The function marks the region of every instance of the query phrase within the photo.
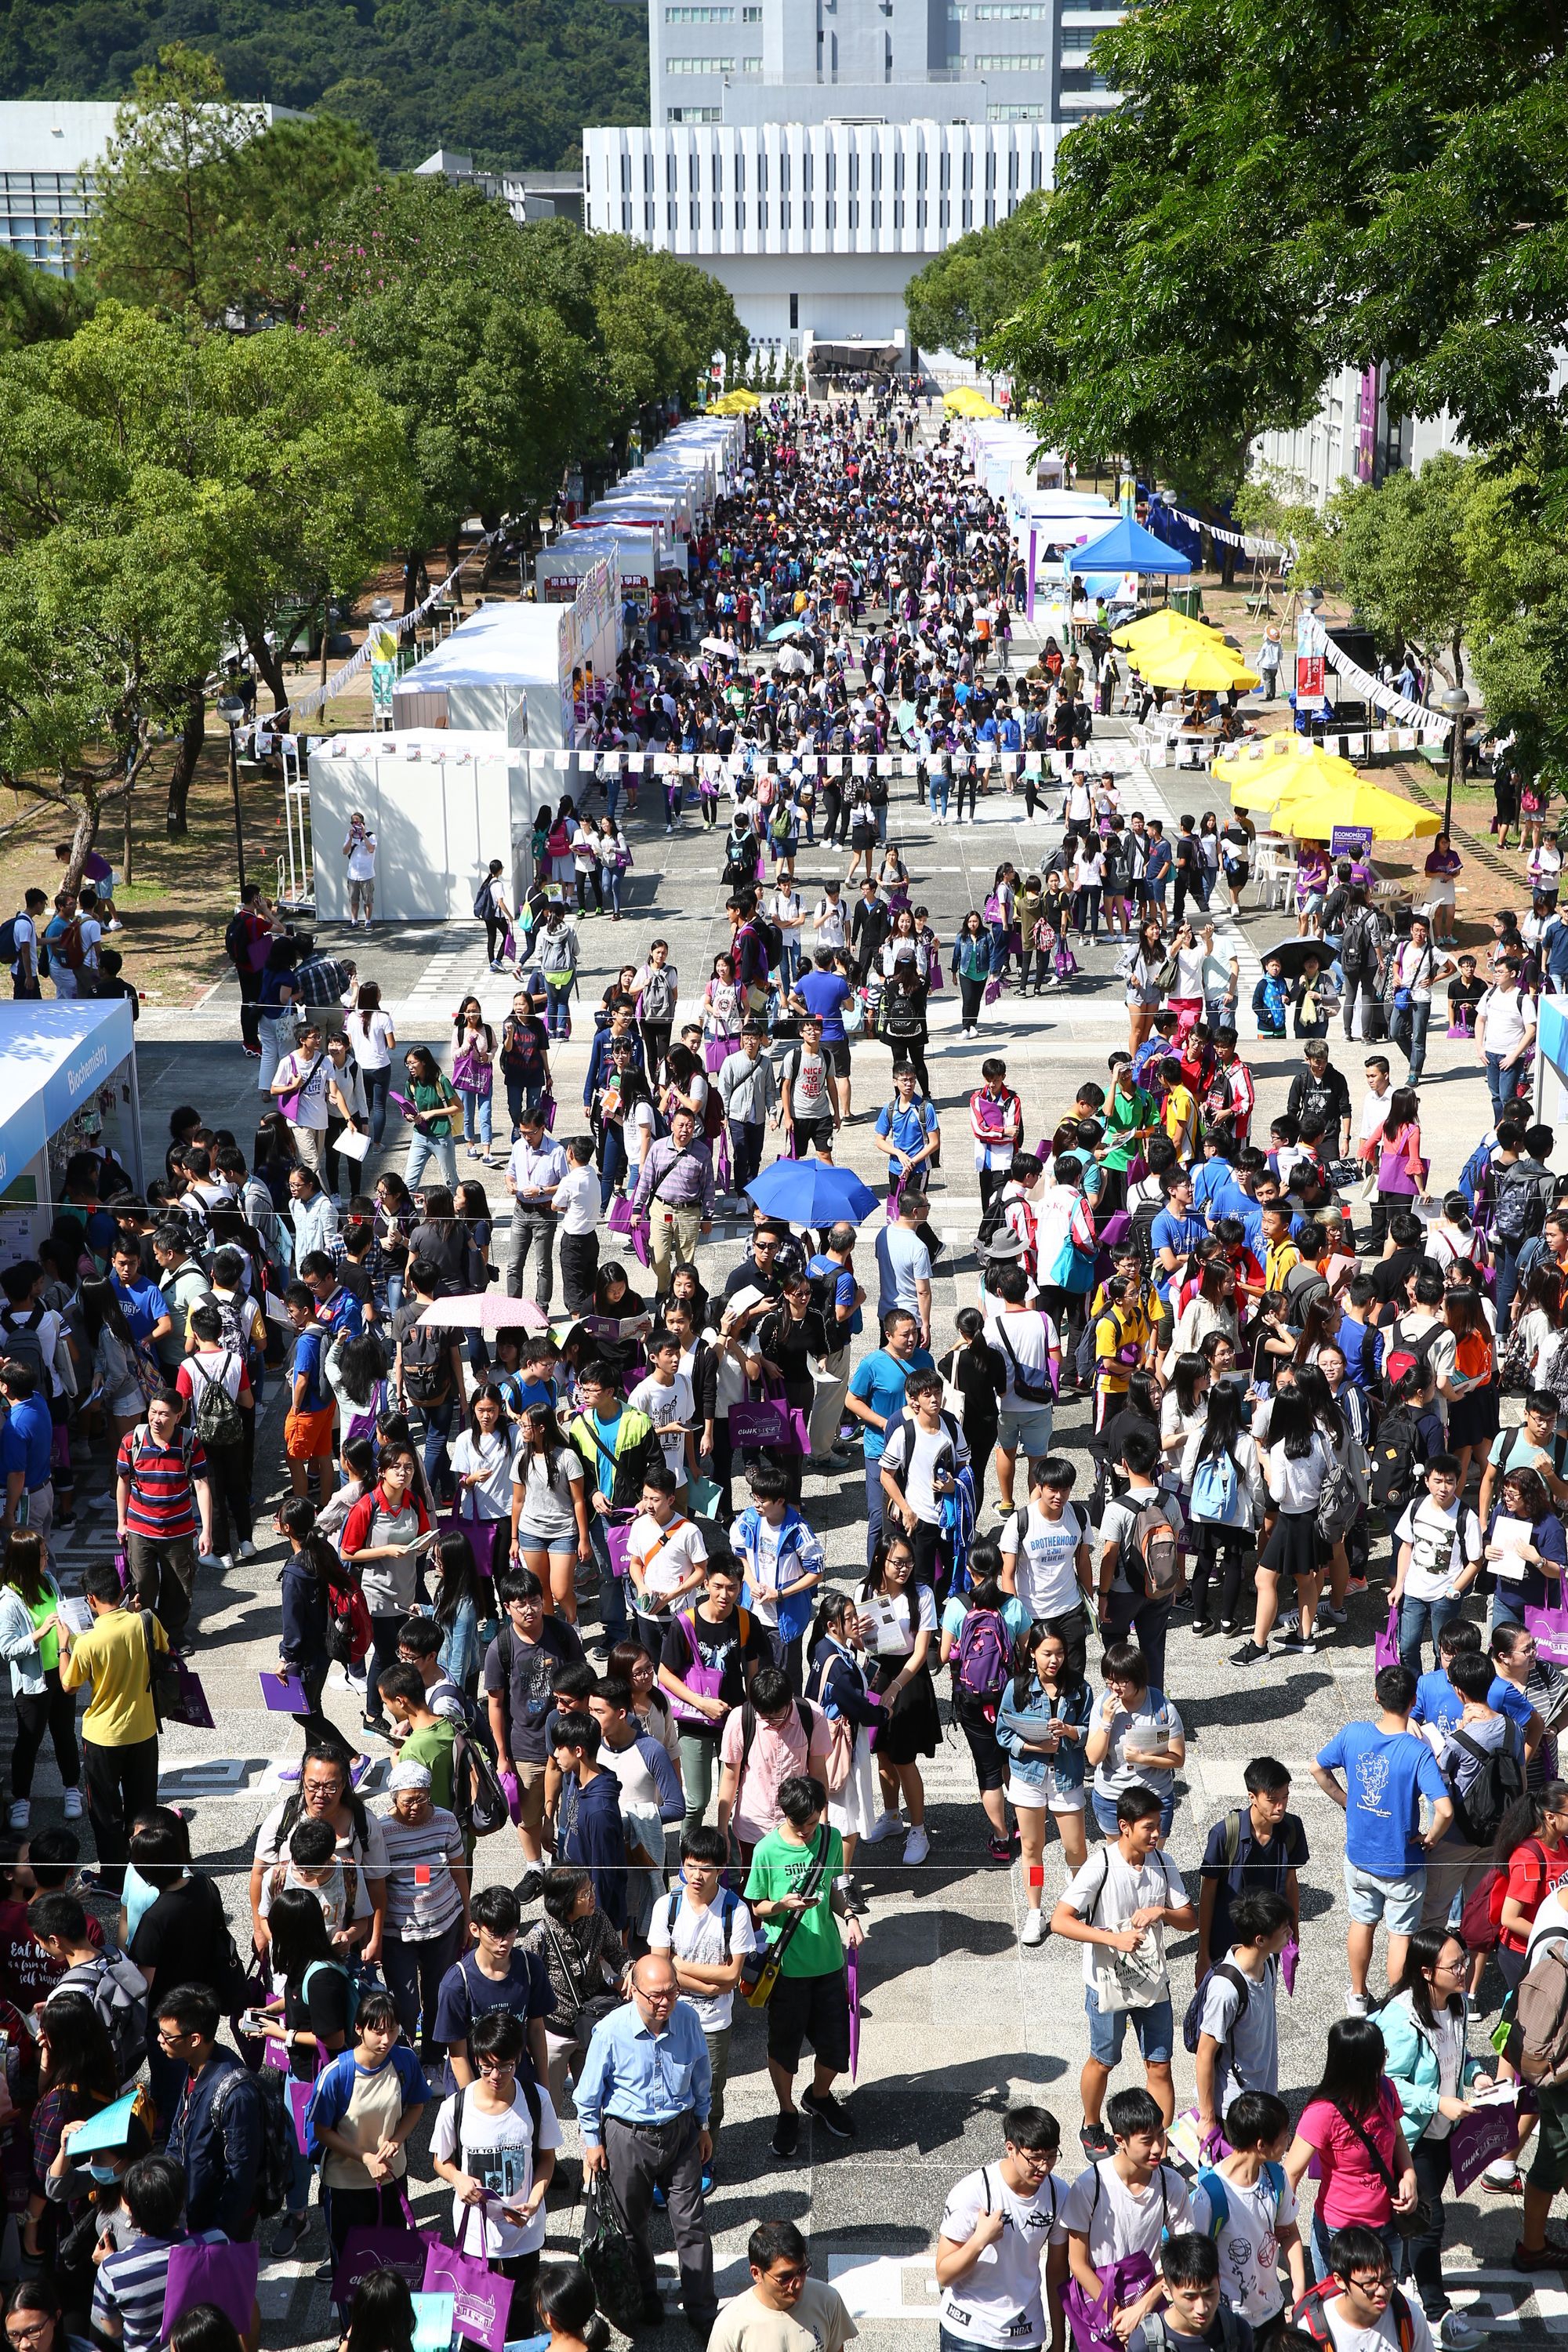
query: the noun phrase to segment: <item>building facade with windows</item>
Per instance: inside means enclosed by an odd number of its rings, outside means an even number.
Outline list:
[[[584,220],[587,228],[622,232],[698,262],[725,284],[754,341],[798,356],[805,340],[888,341],[904,327],[903,290],[912,274],[958,236],[1005,219],[1031,191],[1050,184],[1058,141],[1084,116],[1117,102],[1088,55],[1096,35],[1121,19],[1121,5],[1068,5],[1068,0],[648,0],[651,126],[584,131]]]

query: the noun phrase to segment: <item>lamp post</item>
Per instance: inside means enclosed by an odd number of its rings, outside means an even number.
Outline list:
[[[218,715],[225,719],[229,730],[228,772],[232,796],[237,852],[237,887],[242,894],[247,886],[241,803],[237,762],[237,726],[244,718],[245,705],[240,697],[229,695],[219,698],[216,706]]]
[[[1453,798],[1457,782],[1462,774],[1465,749],[1465,721],[1470,710],[1469,698],[1463,687],[1456,685],[1445,688],[1438,698],[1438,707],[1451,722],[1448,752],[1443,827],[1446,835],[1450,830]]]

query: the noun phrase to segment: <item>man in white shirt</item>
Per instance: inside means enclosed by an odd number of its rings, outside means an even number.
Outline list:
[[[1387,2249],[1376,2232],[1358,2225],[1333,2233],[1328,2243],[1332,2275],[1310,2294],[1320,2306],[1321,2321],[1334,2352],[1434,2352],[1433,2332],[1419,2300],[1406,2296],[1395,2284]]]
[[[1059,1365],[1059,1338],[1049,1316],[1028,1306],[1029,1284],[1022,1265],[1005,1265],[987,1276],[984,1337],[1007,1370],[1001,1400],[996,1455],[999,1508],[1005,1516],[1013,1510],[1016,1467],[1020,1450],[1030,1462],[1045,1456],[1051,1450],[1055,1387],[1050,1369],[1053,1360]]]
[[[1515,955],[1504,959],[1501,980],[1487,991],[1478,1004],[1475,1033],[1477,1056],[1484,1066],[1495,1118],[1500,1120],[1514,1095],[1520,1074],[1527,1076],[1537,1025],[1532,1001],[1521,985],[1521,963]]]
[[[906,1384],[904,1408],[889,1428],[880,1464],[881,1483],[892,1517],[903,1525],[914,1547],[916,1579],[937,1584],[941,1567],[940,1525],[942,1502],[954,1492],[958,1473],[969,1465],[969,1448],[955,1418],[942,1409],[942,1380],[932,1369],[910,1372]]]
[[[627,1528],[626,1562],[633,1597],[647,1646],[657,1652],[675,1612],[706,1583],[706,1547],[700,1530],[678,1507],[679,1487],[674,1473],[661,1463],[651,1465],[645,1474],[639,1511]]]
[[[841,885],[835,879],[825,884],[825,895],[817,905],[813,917],[814,949],[841,950],[847,945],[847,919],[841,895]]]
[[[1367,1149],[1380,1133],[1387,1117],[1389,1098],[1392,1092],[1390,1065],[1386,1057],[1380,1055],[1367,1056],[1363,1066],[1367,1088],[1360,1110],[1357,1131],[1358,1157],[1367,1158]]]
[[[687,1831],[681,1840],[680,1885],[655,1905],[647,1933],[650,1950],[669,1953],[681,1994],[697,2014],[708,2050],[712,2074],[709,2129],[716,2144],[721,2124],[730,2057],[733,2000],[745,1958],[763,1945],[745,1902],[721,1883],[729,1856],[726,1836],[715,1827],[700,1822]],[[712,2163],[706,2168],[704,2194],[712,2182]]]
[[[1088,1523],[1068,1502],[1077,1471],[1066,1457],[1048,1454],[1029,1463],[1030,1498],[1007,1518],[1001,1531],[1002,1590],[1016,1593],[1031,1622],[1042,1622],[1062,1633],[1070,1671],[1083,1675],[1087,1651],[1087,1609],[1092,1612],[1093,1588]]]
[[[11,966],[15,999],[40,999],[41,986],[37,964],[38,933],[49,903],[46,893],[34,887],[26,891],[24,909],[12,919],[13,959]]]
[[[301,1029],[297,1048],[280,1060],[268,1091],[275,1098],[295,1097],[292,1107],[284,1111],[301,1163],[319,1173],[331,1108],[335,1107],[347,1124],[350,1117],[349,1106],[325,1049],[324,1034],[319,1024],[312,1021]]]
[[[1041,2106],[1020,2105],[1008,2108],[1003,2121],[1005,2150],[1002,2159],[962,2179],[949,2194],[940,2227],[934,2270],[941,2295],[941,2336],[992,2352],[1026,2351],[1068,2341],[1060,2296],[1062,2259],[1047,2268],[1053,2250],[1066,2250],[1066,2231],[1059,2217],[1066,2193],[1053,2176],[1061,2137],[1056,2118]]]
[[[884,1333],[889,1318],[900,1309],[914,1314],[919,1328],[919,1346],[929,1350],[931,1344],[932,1296],[931,1255],[918,1231],[929,1213],[925,1195],[906,1191],[900,1197],[897,1224],[879,1228],[875,1246],[879,1285],[879,1315]]]
[[[535,1280],[535,1303],[547,1310],[552,1299],[553,1277],[554,1203],[557,1189],[568,1172],[564,1149],[545,1134],[543,1109],[537,1106],[524,1110],[519,1137],[509,1156],[504,1181],[514,1204],[509,1239],[505,1280],[508,1297],[521,1297],[522,1271],[532,1248],[538,1248]]]
[[[1426,1467],[1426,1492],[1407,1507],[1395,1528],[1396,1570],[1391,1599],[1399,1612],[1400,1660],[1419,1678],[1423,1671],[1423,1642],[1429,1629],[1435,1648],[1442,1629],[1460,1610],[1484,1563],[1484,1544],[1478,1513],[1461,1504],[1458,1461],[1452,1454],[1434,1454]]]
[[[786,1055],[780,1073],[782,1122],[789,1131],[791,1157],[805,1158],[808,1147],[819,1158],[831,1163],[836,1133],[840,1124],[837,1082],[822,1043],[822,1022],[817,1016],[803,1015],[800,1022],[800,1042]]]
[[[767,909],[770,919],[777,926],[783,937],[782,982],[786,988],[793,982],[801,966],[801,944],[805,921],[803,900],[792,879],[781,879],[768,894]]]
[[[590,1137],[573,1138],[566,1146],[566,1172],[554,1190],[553,1213],[559,1221],[560,1263],[566,1312],[574,1317],[592,1313],[599,1250],[600,1180],[594,1165],[594,1146]]]
[[[628,1394],[629,1406],[647,1415],[660,1445],[666,1465],[682,1489],[696,1472],[695,1405],[689,1381],[679,1371],[680,1344],[672,1335],[656,1332],[647,1344],[649,1372]]]

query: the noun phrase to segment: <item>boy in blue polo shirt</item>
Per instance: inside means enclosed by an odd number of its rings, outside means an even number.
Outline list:
[[[1346,1939],[1351,1986],[1346,2013],[1368,2014],[1367,1980],[1376,1926],[1381,1918],[1387,1927],[1387,1981],[1396,1985],[1403,1971],[1408,1939],[1421,1922],[1427,1855],[1445,1835],[1454,1813],[1448,1787],[1425,1738],[1409,1738],[1409,1718],[1417,1680],[1404,1665],[1389,1665],[1373,1681],[1380,1712],[1373,1722],[1348,1723],[1320,1752],[1311,1768],[1317,1785],[1346,1812],[1344,1876],[1350,1919]],[[1419,1802],[1424,1796],[1433,1804],[1431,1826],[1424,1836],[1419,1830]]]

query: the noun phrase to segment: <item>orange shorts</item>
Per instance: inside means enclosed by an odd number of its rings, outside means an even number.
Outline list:
[[[298,1461],[331,1458],[335,1408],[330,1405],[314,1412],[301,1412],[289,1409],[285,1421],[285,1452],[289,1459]]]

